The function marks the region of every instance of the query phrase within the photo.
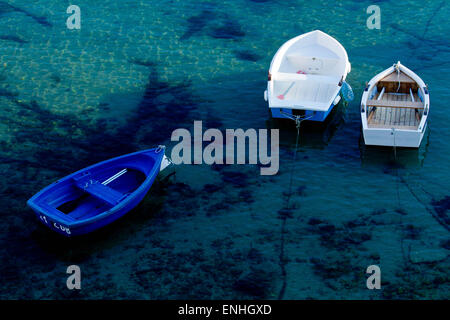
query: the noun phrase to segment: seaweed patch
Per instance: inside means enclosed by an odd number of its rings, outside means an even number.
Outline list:
[[[22,13],[31,18],[39,24],[44,26],[47,27],[51,27],[52,25],[47,19],[46,17],[33,14],[25,10],[18,7],[12,5],[3,1],[0,1],[0,16],[4,14],[4,13],[13,12],[17,12]]]
[[[234,20],[228,19],[224,21],[218,26],[213,28],[212,29],[209,33],[210,36],[214,38],[221,39],[230,39],[237,40],[245,36],[246,33],[242,30],[242,28],[238,22]]]
[[[185,32],[180,38],[180,40],[186,40],[193,36],[202,31],[204,27],[208,24],[208,22],[215,19],[215,13],[210,9],[204,9],[199,15],[191,16],[191,17],[187,19],[188,26],[186,31]]]
[[[2,35],[4,36],[0,36],[0,40],[15,42],[20,44],[24,44],[29,42],[17,36],[11,35]]]
[[[261,59],[261,57],[257,54],[247,50],[236,50],[235,53],[236,57],[240,60],[246,61],[255,62]]]
[[[450,196],[447,196],[440,200],[433,200],[432,203],[433,207],[437,214],[446,225],[450,225],[450,218],[448,214],[448,212],[450,209]]]
[[[148,60],[146,60],[138,58],[132,58],[127,61],[130,62],[130,63],[142,66],[149,67],[154,67],[156,66],[155,62]]]
[[[4,97],[9,99],[11,100],[15,98],[19,95],[17,92],[13,92],[3,88],[0,88],[0,97]]]

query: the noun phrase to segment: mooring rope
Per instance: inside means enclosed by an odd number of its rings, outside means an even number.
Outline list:
[[[278,296],[278,300],[283,299],[287,283],[287,274],[285,266],[286,262],[284,256],[284,249],[286,221],[288,216],[289,211],[291,210],[290,205],[290,201],[292,193],[292,189],[294,168],[296,163],[297,152],[300,138],[300,127],[302,121],[310,119],[312,117],[303,118],[300,116],[293,116],[293,120],[295,120],[297,130],[297,134],[295,148],[293,157],[293,161],[291,167],[290,179],[287,196],[285,209],[283,211],[282,220],[281,235],[280,252],[279,259],[280,259],[279,263],[281,270],[283,281],[283,283]]]
[[[401,204],[400,197],[399,185],[400,179],[398,172],[397,154],[396,139],[396,132],[395,128],[392,128],[393,139],[394,143],[393,149],[394,151],[394,165],[396,180],[397,201],[397,204],[400,209]]]
[[[302,121],[306,119],[302,119],[299,117],[298,116],[295,120],[296,123],[297,133],[295,148],[293,159],[293,164],[292,162],[290,177],[288,199],[287,197],[286,207],[289,208],[289,201],[291,196],[291,192],[293,179],[293,171],[296,162],[297,152],[299,142],[300,132],[300,126]]]
[[[423,206],[439,224],[443,227],[448,231],[450,231],[450,227],[446,222],[446,221],[439,216],[436,211],[423,201],[421,200],[416,191],[414,191],[410,184],[403,177],[402,176],[401,181],[408,189],[412,195],[419,203],[423,205]]]

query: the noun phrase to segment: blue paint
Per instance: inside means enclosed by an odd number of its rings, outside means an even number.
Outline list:
[[[76,172],[57,181],[39,192],[28,201],[28,205],[33,209],[38,217],[46,226],[55,231],[69,237],[85,234],[98,229],[116,220],[134,208],[143,198],[150,188],[159,172],[161,163],[164,153],[161,149],[149,149],[104,161]],[[117,175],[117,179],[109,179]],[[113,180],[107,184],[107,179]]]
[[[304,110],[304,117],[309,119],[307,120],[309,121],[324,122],[333,109],[335,105],[331,104],[330,108],[326,111],[320,111]],[[293,111],[292,109],[280,108],[270,108],[272,117],[275,118],[287,119],[286,115],[293,115]]]

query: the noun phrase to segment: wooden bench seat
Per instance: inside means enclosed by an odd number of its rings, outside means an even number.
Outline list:
[[[398,101],[390,100],[389,101],[383,100],[368,100],[367,102],[367,106],[370,107],[380,107],[397,108],[418,109],[424,109],[423,102],[402,101]]]

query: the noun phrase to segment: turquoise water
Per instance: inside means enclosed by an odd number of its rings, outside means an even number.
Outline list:
[[[292,299],[449,299],[449,224],[450,190],[449,185],[450,133],[448,108],[450,71],[449,5],[444,1],[380,1],[297,1],[293,0],[189,1],[32,1],[0,1],[0,100],[2,111],[0,124],[1,278],[1,299],[163,299],[186,298],[211,299],[239,298]],[[26,200],[47,184],[85,166],[118,155],[161,144],[171,147],[170,134],[174,128],[192,128],[194,120],[203,120],[204,128],[277,128],[281,129],[280,170],[277,176],[261,177],[257,166],[175,166],[173,176],[159,179],[140,206],[121,220],[94,234],[77,240],[64,239],[42,227],[26,204]],[[296,163],[292,164],[296,130],[290,123],[270,122],[263,96],[269,64],[274,53],[287,39],[318,28],[338,39],[346,49],[353,68],[347,79],[355,93],[355,100],[345,107],[341,103],[325,128],[303,127]],[[364,148],[360,140],[359,100],[366,81],[398,60],[419,74],[430,87],[431,112],[427,134],[419,151],[398,150],[396,159],[392,150]],[[82,269],[82,290],[73,293],[66,288],[66,267],[77,263]],[[382,290],[367,290],[365,269],[372,264],[381,266]],[[66,29],[66,8],[72,3],[81,7],[81,30]],[[368,30],[366,8],[374,3],[381,7],[381,30]],[[292,210],[288,216],[279,213],[285,204],[292,171]]]

